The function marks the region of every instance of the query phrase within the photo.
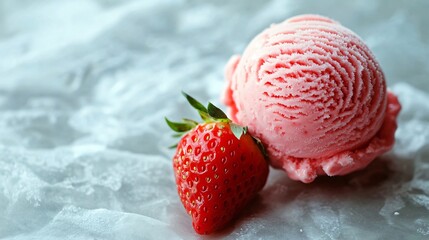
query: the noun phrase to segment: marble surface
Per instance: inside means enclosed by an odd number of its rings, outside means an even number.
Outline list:
[[[231,227],[215,235],[202,238],[209,239],[429,239],[429,36],[427,12],[429,1],[370,1],[305,1],[279,0],[197,1],[188,0],[132,1],[93,0],[55,1],[1,0],[0,8],[0,239],[198,239],[176,193],[170,159],[174,151],[167,148],[173,141],[162,117],[196,116],[179,93],[184,90],[199,99],[220,104],[220,94],[224,85],[223,70],[229,56],[242,52],[249,41],[265,27],[294,15],[304,13],[317,13],[336,19],[360,35],[378,58],[387,78],[389,87],[398,95],[403,106],[400,116],[396,147],[362,171],[343,177],[322,177],[310,185],[292,181],[282,172],[272,169],[266,187]]]

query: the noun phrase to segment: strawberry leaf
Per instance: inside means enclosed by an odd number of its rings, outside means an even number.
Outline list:
[[[268,158],[268,156],[264,146],[263,145],[260,139],[252,136],[252,138],[257,145],[260,150],[266,159]]]
[[[196,126],[191,123],[187,122],[183,123],[177,122],[173,122],[165,118],[165,120],[168,125],[173,131],[178,132],[185,132],[190,130],[194,127]]]
[[[178,133],[176,133],[171,136],[174,138],[181,138],[179,137],[183,136],[184,133],[182,132]]]
[[[173,144],[175,145],[172,145],[167,148],[172,149],[173,149],[177,148],[178,144]]]
[[[248,129],[247,127],[243,127],[234,123],[230,123],[230,126],[231,130],[236,138],[239,139],[240,139],[242,135],[247,133],[247,129]]]
[[[189,95],[186,93],[182,91],[182,93],[186,98],[191,105],[192,106],[196,109],[200,111],[207,112],[207,110],[204,106],[203,104],[202,104],[194,98]]]
[[[228,118],[224,112],[220,109],[211,103],[209,103],[208,106],[208,112],[209,116],[217,120],[218,119],[228,119]]]
[[[198,122],[195,121],[191,119],[184,118],[182,119],[184,123],[188,123],[194,125],[194,126],[198,125]]]
[[[207,108],[202,104],[198,101],[189,95],[182,91],[182,93],[185,97],[191,106],[198,110],[199,114],[204,121],[205,121],[209,120],[209,116]]]

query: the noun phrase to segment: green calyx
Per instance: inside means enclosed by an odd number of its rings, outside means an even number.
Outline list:
[[[185,97],[191,106],[197,110],[201,118],[205,123],[218,122],[225,122],[230,124],[231,130],[236,137],[240,139],[242,135],[246,134],[248,129],[247,127],[243,127],[232,122],[223,111],[211,103],[208,103],[208,106],[206,107],[194,98],[183,92],[182,93]],[[178,133],[173,136],[176,137],[181,137],[185,133],[196,127],[199,123],[193,120],[187,119],[183,119],[182,122],[175,122],[168,120],[170,119],[165,118],[167,125],[174,131]]]

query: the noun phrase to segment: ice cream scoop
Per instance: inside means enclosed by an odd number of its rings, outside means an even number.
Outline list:
[[[319,175],[344,175],[365,167],[378,156],[391,149],[394,143],[394,135],[396,128],[396,118],[400,110],[400,105],[395,95],[387,90],[385,78],[379,64],[367,46],[355,33],[331,19],[316,15],[301,15],[289,19],[279,24],[273,25],[255,37],[247,47],[242,56],[233,56],[228,63],[226,69],[227,86],[224,95],[224,102],[229,108],[232,119],[249,127],[249,131],[255,136],[261,139],[265,146],[272,166],[284,169],[292,179],[299,180],[306,183],[311,182]]]

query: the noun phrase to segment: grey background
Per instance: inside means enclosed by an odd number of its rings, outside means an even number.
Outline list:
[[[204,101],[211,101],[221,106],[220,97],[224,84],[223,69],[230,56],[241,52],[253,37],[271,24],[301,13],[317,13],[333,18],[360,35],[373,51],[384,70],[389,86],[399,97],[403,106],[400,118],[396,147],[362,171],[343,177],[323,177],[309,185],[289,180],[283,172],[272,170],[267,185],[245,213],[229,228],[215,235],[203,238],[257,239],[427,239],[429,235],[429,34],[428,1],[332,1],[244,1],[187,1],[183,0],[133,1],[94,0],[58,1],[0,0],[0,239],[197,239],[190,222],[177,197],[170,160],[173,152],[165,147],[173,142],[163,120],[164,115],[176,120],[182,116],[195,116],[179,93],[183,90]]]

